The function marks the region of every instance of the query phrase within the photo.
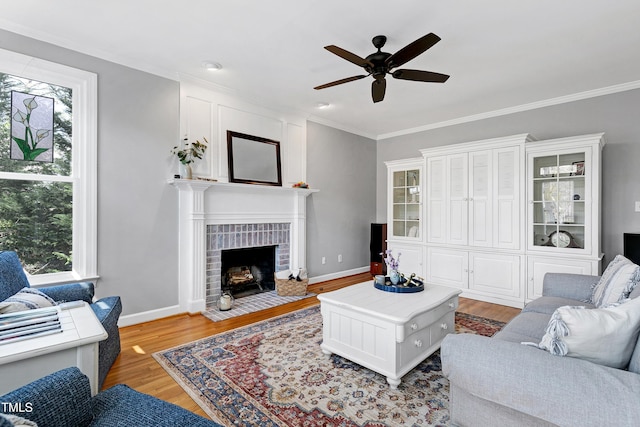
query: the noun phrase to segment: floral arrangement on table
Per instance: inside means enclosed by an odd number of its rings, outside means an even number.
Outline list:
[[[391,270],[395,270],[397,271],[399,267],[399,261],[401,254],[399,251],[398,254],[397,259],[393,257],[392,250],[388,249],[384,252],[379,255],[385,255],[384,259],[386,264],[390,271]]]
[[[402,252],[398,252],[397,258],[394,258],[393,253],[392,255],[392,250],[388,249],[383,253],[385,254],[381,253],[381,255],[385,255],[384,258],[386,265],[387,265],[389,277],[392,283],[395,285],[399,283],[401,275],[398,270],[399,266],[399,260]]]
[[[424,291],[424,279],[413,273],[409,276],[399,272],[399,260],[401,255],[400,251],[395,259],[391,250],[387,250],[379,255],[383,255],[383,257],[388,269],[388,277],[376,275],[374,283],[375,288],[390,292],[411,293],[416,292]],[[391,281],[391,285],[387,284]]]
[[[292,185],[293,188],[301,188],[308,189],[309,187],[310,186],[306,183],[302,181],[301,181]]]
[[[192,179],[191,163],[195,162],[196,159],[202,159],[207,148],[208,140],[203,136],[204,143],[197,140],[194,142],[188,142],[188,138],[184,137],[182,145],[173,146],[171,153],[176,155],[181,164],[185,165],[186,169],[186,179]]]

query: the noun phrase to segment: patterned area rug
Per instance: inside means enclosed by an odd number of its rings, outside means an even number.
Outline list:
[[[319,305],[213,336],[171,349],[155,353],[154,357],[163,367],[215,421],[226,426],[330,426],[353,427],[414,426],[448,425],[448,381],[442,375],[438,351],[404,376],[398,390],[391,390],[383,376],[335,355],[328,357],[322,353],[319,346],[322,341],[322,321]],[[475,316],[456,313],[456,331],[478,333],[491,336],[505,324]]]

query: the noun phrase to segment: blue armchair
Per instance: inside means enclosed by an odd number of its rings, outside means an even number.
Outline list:
[[[46,376],[0,397],[0,413],[9,414],[35,422],[40,427],[108,427],[112,426],[167,427],[185,426],[194,427],[222,427],[218,424],[181,407],[146,394],[138,392],[123,384],[116,385],[92,397],[88,379],[74,366]],[[0,427],[14,425],[0,417]]]
[[[100,390],[109,370],[119,354],[121,349],[119,331],[117,323],[122,310],[120,296],[105,297],[94,302],[94,285],[90,282],[82,282],[37,288],[57,302],[81,300],[88,302],[108,334],[108,338],[99,343],[99,360],[98,369]],[[0,302],[15,294],[25,287],[30,288],[29,283],[17,254],[12,251],[0,251]]]

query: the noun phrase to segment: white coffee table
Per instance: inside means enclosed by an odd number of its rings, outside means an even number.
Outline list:
[[[4,394],[37,379],[66,367],[77,366],[83,373],[89,377],[92,394],[98,393],[98,343],[109,336],[88,304],[86,303],[79,307],[59,311],[59,316],[62,327],[62,332],[17,342],[0,345],[0,394]]]
[[[392,389],[397,388],[403,376],[438,349],[446,334],[455,332],[455,311],[458,306],[459,289],[425,284],[425,291],[414,293],[395,293],[382,291],[375,288],[372,280],[330,292],[319,294],[323,324],[323,341],[320,347],[324,353],[329,355],[335,353],[385,376]]]

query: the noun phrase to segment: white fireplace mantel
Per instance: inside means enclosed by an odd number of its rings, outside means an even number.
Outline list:
[[[181,310],[193,313],[204,311],[206,307],[206,225],[216,224],[273,223],[279,222],[291,224],[290,265],[295,268],[306,268],[306,197],[320,190],[310,189],[228,183],[203,180],[170,179],[169,183],[179,190],[179,302]]]

